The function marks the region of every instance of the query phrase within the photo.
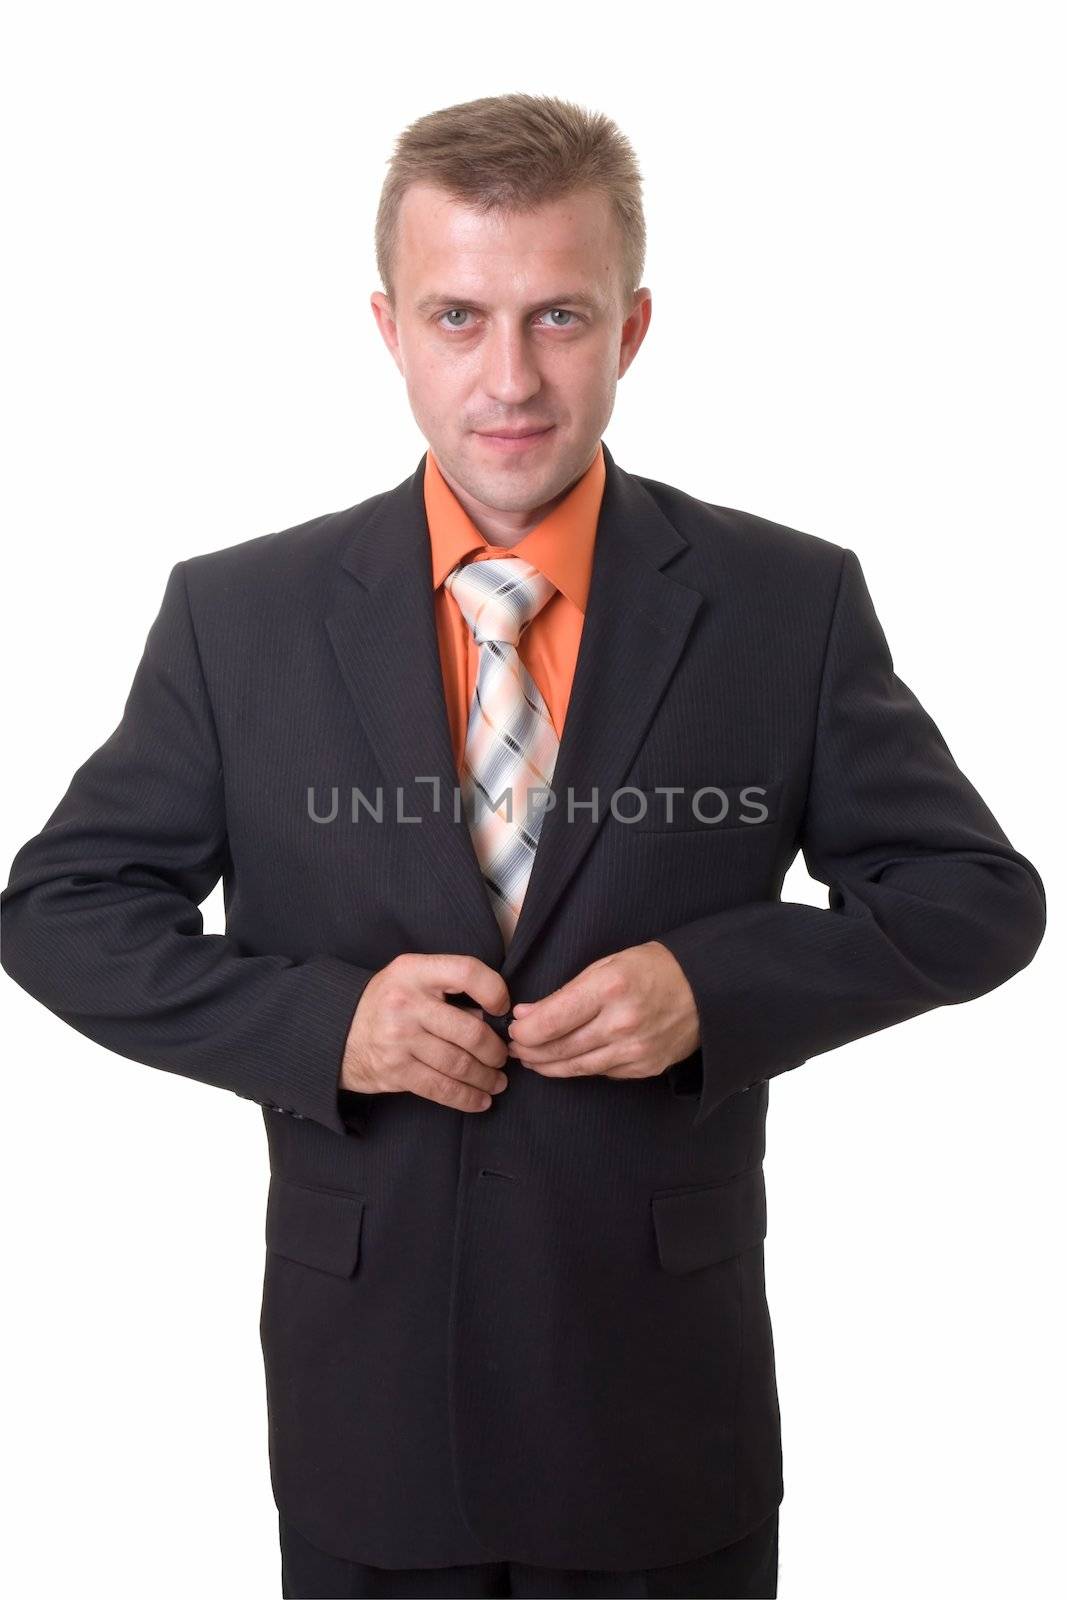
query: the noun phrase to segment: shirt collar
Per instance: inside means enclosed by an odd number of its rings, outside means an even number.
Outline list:
[[[595,457],[583,475],[549,514],[510,549],[490,545],[477,529],[444,477],[432,452],[428,450],[424,478],[424,500],[430,537],[434,588],[438,589],[451,569],[468,554],[510,555],[529,561],[584,614],[587,605],[597,527],[606,474],[603,448],[599,444]]]

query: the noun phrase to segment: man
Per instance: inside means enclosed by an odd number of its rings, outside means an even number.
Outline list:
[[[763,1277],[765,1124],[770,1078],[865,1034],[992,990],[1031,960],[1044,932],[1044,887],[957,766],[932,719],[899,680],[854,551],[622,470],[602,441],[616,392],[650,325],[639,173],[628,143],[607,119],[555,99],[507,94],[430,114],[401,135],[381,199],[374,315],[430,448],[409,479],[348,509],[174,565],[119,727],[81,769],[42,831],[18,852],[3,899],[5,969],[71,1025],[122,1055],[231,1090],[263,1105],[271,1166],[261,1323],[285,1594],[775,1595],[782,1467],[772,1341]],[[781,884],[798,850],[830,892],[827,909],[780,902]],[[224,879],[227,936],[206,936],[197,906]]]

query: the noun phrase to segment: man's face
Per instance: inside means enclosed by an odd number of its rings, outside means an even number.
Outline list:
[[[651,317],[651,292],[638,289],[631,306],[622,306],[620,243],[609,200],[597,192],[580,192],[522,215],[479,214],[432,185],[410,187],[402,200],[394,275],[395,306],[379,291],[370,297],[378,325],[404,378],[413,415],[445,473],[485,507],[518,512],[543,506],[564,492],[589,465],[613,410],[617,381],[635,356]],[[491,437],[504,431],[543,430],[525,443]]]

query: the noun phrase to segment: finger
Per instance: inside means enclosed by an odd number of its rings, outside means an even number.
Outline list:
[[[488,1110],[493,1101],[492,1094],[464,1082],[448,1073],[443,1073],[417,1060],[406,1087],[413,1093],[447,1106],[467,1112]]]
[[[584,1053],[611,1043],[611,1038],[603,1024],[603,1017],[599,1016],[592,1021],[543,1044],[533,1044],[512,1038],[512,1052],[528,1063],[549,1063],[575,1057]]]
[[[501,1068],[486,1065],[472,1057],[461,1047],[424,1032],[418,1038],[410,1052],[416,1061],[431,1068],[440,1075],[451,1077],[478,1090],[494,1094],[506,1087],[507,1081]]]
[[[612,1044],[578,1056],[551,1063],[527,1063],[519,1056],[520,1064],[545,1077],[589,1076],[603,1073],[613,1068],[621,1068],[634,1065],[621,1059],[617,1044]]]
[[[419,1013],[418,1020],[428,1033],[443,1041],[459,1046],[489,1067],[498,1068],[504,1066],[508,1058],[507,1046],[497,1033],[481,1019],[480,1010],[464,1009],[440,1000],[430,999]]]
[[[466,993],[488,1012],[498,1016],[510,1009],[510,995],[505,981],[499,973],[477,958],[469,955],[441,955],[431,958],[434,964],[431,971],[438,993]]]
[[[563,1035],[592,1020],[600,1012],[601,1002],[594,983],[583,972],[554,992],[531,1005],[520,1017],[515,1017],[510,1026],[510,1035],[516,1043],[526,1044],[543,1043]]]

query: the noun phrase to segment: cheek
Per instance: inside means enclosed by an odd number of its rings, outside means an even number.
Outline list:
[[[407,393],[413,415],[420,424],[429,424],[437,434],[457,427],[466,410],[462,397],[462,386],[457,381],[457,375],[451,365],[438,360],[426,360],[416,368],[408,368],[405,373]]]
[[[460,423],[473,416],[476,420],[486,414],[487,396],[493,393],[492,382],[486,383],[483,362],[473,347],[470,351],[439,355],[426,369],[426,387],[430,392],[429,398],[445,425]]]
[[[610,351],[597,347],[574,352],[572,360],[557,362],[553,380],[560,393],[568,394],[574,414],[587,416],[602,415],[606,406],[610,407],[617,381],[617,358]]]

